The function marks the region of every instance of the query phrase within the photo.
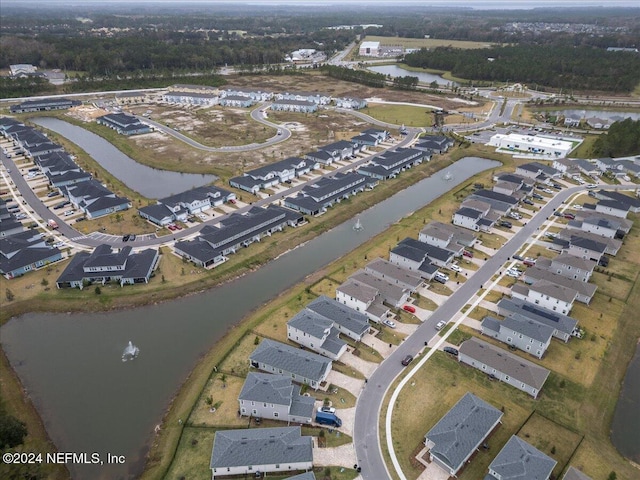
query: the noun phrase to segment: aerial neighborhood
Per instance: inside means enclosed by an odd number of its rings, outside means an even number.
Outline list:
[[[82,478],[340,480],[633,480],[637,478],[639,398],[630,386],[638,371],[640,236],[640,104],[637,100],[640,60],[633,38],[637,8],[525,9],[497,0],[506,11],[478,14],[476,4],[461,12],[412,4],[365,5],[181,4],[174,2],[61,8],[65,17],[48,5],[31,10],[15,1],[3,10],[3,54],[0,77],[8,94],[0,102],[0,321],[3,365],[0,398],[1,478]],[[58,461],[27,465],[25,452],[40,451]],[[349,23],[357,11],[363,24]]]

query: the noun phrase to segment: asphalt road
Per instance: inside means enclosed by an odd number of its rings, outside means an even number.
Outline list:
[[[528,238],[535,233],[548,217],[572,195],[585,190],[582,186],[563,189],[551,198],[534,217],[499,250],[491,257],[435,311],[431,316],[386,359],[379,366],[368,380],[358,398],[356,409],[353,440],[358,465],[362,468],[362,477],[366,480],[382,480],[391,479],[383,457],[379,436],[379,423],[383,402],[390,385],[405,368],[401,364],[401,360],[407,355],[416,356],[424,347],[426,342],[437,334],[435,327],[436,323],[442,320],[449,321],[471,298],[484,284],[489,282],[492,276],[499,271],[507,260],[518,251]],[[628,186],[616,185],[601,185],[602,189],[628,189]]]
[[[117,236],[99,238],[87,237],[74,229],[66,223],[63,218],[57,216],[36,196],[15,164],[12,159],[0,152],[0,157],[7,168],[11,170],[10,176],[15,186],[22,195],[28,209],[44,220],[44,225],[49,218],[55,220],[59,226],[57,232],[65,237],[66,243],[74,246],[85,247],[95,247],[101,244],[108,244],[118,247],[123,245],[121,237]],[[368,162],[374,157],[384,152],[377,152],[362,158],[358,159],[323,174],[302,184],[290,187],[286,190],[257,201],[250,205],[236,209],[234,213],[243,213],[255,206],[262,206],[272,203],[276,203],[283,198],[296,193],[306,186],[314,184],[324,177],[332,177],[337,173],[344,172],[354,169],[363,164]],[[206,225],[219,223],[222,219],[227,218],[230,214],[218,216],[194,227],[174,232],[173,234],[158,238],[151,238],[143,236],[138,237],[134,242],[127,242],[127,245],[138,248],[147,248],[156,247],[195,235]],[[392,146],[388,150],[404,147],[409,144],[421,133],[420,129],[410,128],[406,136],[398,143]]]

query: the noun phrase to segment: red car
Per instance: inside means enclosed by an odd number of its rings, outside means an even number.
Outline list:
[[[234,199],[230,199],[228,202],[232,204],[236,204],[236,200]]]
[[[174,224],[175,230],[181,230],[184,228],[179,225],[177,223],[175,226]]]
[[[473,258],[473,253],[469,251],[465,250],[463,250],[463,255],[470,258]]]
[[[415,313],[416,310],[415,307],[414,307],[410,305],[407,305],[403,306],[403,308],[404,310],[411,313]]]
[[[172,231],[174,231],[178,229],[176,225],[172,224],[171,224],[167,226],[168,229]]]
[[[571,213],[565,213],[564,216],[565,220],[566,219],[574,220],[575,219],[575,215]]]

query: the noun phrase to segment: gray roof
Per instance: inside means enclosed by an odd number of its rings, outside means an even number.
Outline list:
[[[416,273],[401,267],[381,258],[377,258],[367,264],[365,269],[372,274],[377,276],[379,275],[409,285],[414,289],[415,289],[422,285],[423,281],[419,274]]]
[[[606,251],[607,247],[606,243],[602,242],[595,241],[585,237],[580,234],[576,233],[571,235],[570,244],[578,247],[602,254]]]
[[[252,353],[250,356],[250,361],[263,363],[286,372],[319,382],[322,378],[323,374],[327,371],[327,367],[331,365],[331,360],[320,355],[265,338]]]
[[[315,474],[311,471],[290,477],[284,480],[316,480]]]
[[[505,327],[522,334],[528,337],[543,343],[547,343],[551,339],[554,329],[551,327],[532,320],[518,313],[513,313],[505,318],[505,319],[502,323]]]
[[[584,473],[572,466],[570,466],[568,470],[566,472],[563,478],[563,480],[593,480],[588,476],[584,474]]]
[[[619,201],[615,200],[600,200],[597,204],[597,206],[603,206],[609,208],[617,209],[623,211],[627,211],[630,209],[630,205],[627,203],[623,203]]]
[[[341,292],[360,301],[369,302],[373,300],[378,294],[378,290],[375,288],[354,279],[348,279],[336,289]]]
[[[426,254],[423,250],[404,244],[400,244],[390,251],[391,253],[417,262],[421,262],[425,260]]]
[[[445,262],[450,261],[453,257],[453,253],[450,251],[436,246],[430,245],[415,239],[407,237],[399,243],[405,245],[424,251],[426,255],[431,258]]]
[[[538,390],[542,388],[550,372],[546,369],[535,364],[505,350],[473,337],[463,342],[459,348],[460,353],[476,360],[512,378]]]
[[[287,322],[287,325],[302,331],[316,338],[323,338],[333,326],[333,322],[319,315],[312,311],[306,310],[302,310]]]
[[[575,300],[578,293],[575,289],[570,288],[545,280],[539,280],[529,287],[532,290],[556,299],[558,299],[568,303],[572,303]]]
[[[243,386],[238,399],[243,400],[261,402],[290,406],[292,401],[293,391],[293,384],[292,380],[289,376],[254,372],[249,372]]]
[[[464,228],[456,225],[436,221],[432,221],[420,232],[426,235],[437,233],[449,234],[452,235],[452,241],[458,244],[467,246],[473,244],[477,238],[475,234]]]
[[[528,268],[525,273],[525,277],[534,281],[534,285],[536,280],[543,280],[575,290],[581,295],[592,297],[597,289],[597,285],[591,283],[585,282],[554,273],[553,271],[540,268],[536,262],[536,266]]]
[[[431,454],[456,471],[461,468],[465,461],[492,430],[497,423],[503,416],[502,412],[478,397],[468,392],[447,412],[426,435],[426,439],[436,444],[430,450]]]
[[[488,469],[497,473],[500,480],[547,480],[551,474],[557,462],[518,437],[513,435],[491,463]],[[488,474],[485,479],[495,479],[494,475]]]
[[[511,313],[519,313],[526,317],[552,327],[566,334],[571,334],[578,322],[576,319],[538,306],[529,302],[515,298],[503,298],[497,303],[499,310]]]
[[[210,465],[211,468],[219,468],[251,465],[255,467],[262,465],[313,462],[312,438],[308,436],[301,436],[301,427],[281,427],[279,428],[262,428],[231,430],[218,430],[215,434]]]
[[[478,220],[482,215],[481,211],[466,207],[463,207],[456,211],[455,214],[458,215]]]
[[[369,328],[368,317],[364,314],[347,307],[335,300],[324,296],[320,296],[312,302],[307,305],[306,308],[326,318],[348,330],[360,336],[366,333]]]
[[[407,289],[391,283],[386,280],[368,273],[363,270],[359,270],[350,276],[349,278],[363,283],[377,289],[382,298],[389,303],[394,305],[401,301],[404,296],[408,294]]]
[[[518,199],[510,195],[503,194],[498,192],[495,192],[491,190],[482,189],[473,193],[471,196],[480,199],[494,200],[512,205],[516,205],[518,203]]]
[[[633,208],[640,208],[640,199],[632,197],[620,192],[604,190],[599,190],[597,195],[603,196],[621,203],[626,204]]]
[[[555,263],[562,265],[572,266],[572,268],[576,268],[587,271],[593,271],[596,265],[596,262],[580,258],[573,255],[567,254],[561,254],[552,259],[552,264]]]

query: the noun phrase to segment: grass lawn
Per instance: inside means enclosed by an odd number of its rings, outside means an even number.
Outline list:
[[[324,295],[330,298],[335,298],[335,293],[336,289],[341,283],[330,278],[324,277],[318,282],[311,286],[310,289],[315,295],[319,296]]]
[[[329,399],[334,407],[338,409],[345,408],[351,408],[355,406],[356,401],[356,397],[348,391],[340,387],[332,386],[334,387],[325,391],[318,391],[314,393],[312,389],[307,389],[307,392],[316,397],[320,401],[324,401],[325,399]]]
[[[222,362],[218,367],[218,371],[240,376],[245,377],[249,371],[249,357],[256,347],[255,340],[257,337],[262,342],[262,338],[250,332],[248,332],[234,347],[230,353]]]
[[[405,105],[401,105],[379,104],[371,103],[365,108],[359,111],[364,113],[378,120],[393,124],[399,125],[403,124],[408,127],[427,127],[433,125],[433,116],[430,110],[425,107],[421,107]]]
[[[416,295],[416,301],[414,302],[416,306],[417,306],[424,309],[434,311],[438,308],[438,306],[434,301],[427,297],[420,295]]]
[[[375,41],[380,42],[381,45],[401,45],[406,48],[427,48],[446,47],[450,46],[454,48],[465,49],[471,49],[486,48],[500,44],[485,42],[464,41],[443,39],[428,38],[416,38],[394,37],[367,35],[363,41]]]
[[[167,474],[164,478],[168,480],[178,480],[185,478],[196,480],[211,480],[211,471],[209,464],[215,431],[214,429],[208,428],[184,427],[176,455]]]
[[[245,427],[248,422],[248,418],[238,416],[237,412],[239,408],[238,398],[245,380],[245,378],[225,374],[224,383],[222,378],[223,374],[216,374],[209,379],[188,420],[189,426],[208,427],[235,426],[239,428]],[[212,402],[209,406],[206,398],[210,398]],[[215,407],[215,411],[211,412],[212,407]]]
[[[399,345],[406,337],[406,335],[398,332],[395,330],[388,328],[382,328],[382,326],[380,330],[376,337],[376,338],[386,343],[395,345]]]
[[[558,462],[552,474],[555,478],[559,478],[582,439],[582,435],[570,430],[566,427],[544,417],[536,411],[526,422],[518,433],[519,437]]]

